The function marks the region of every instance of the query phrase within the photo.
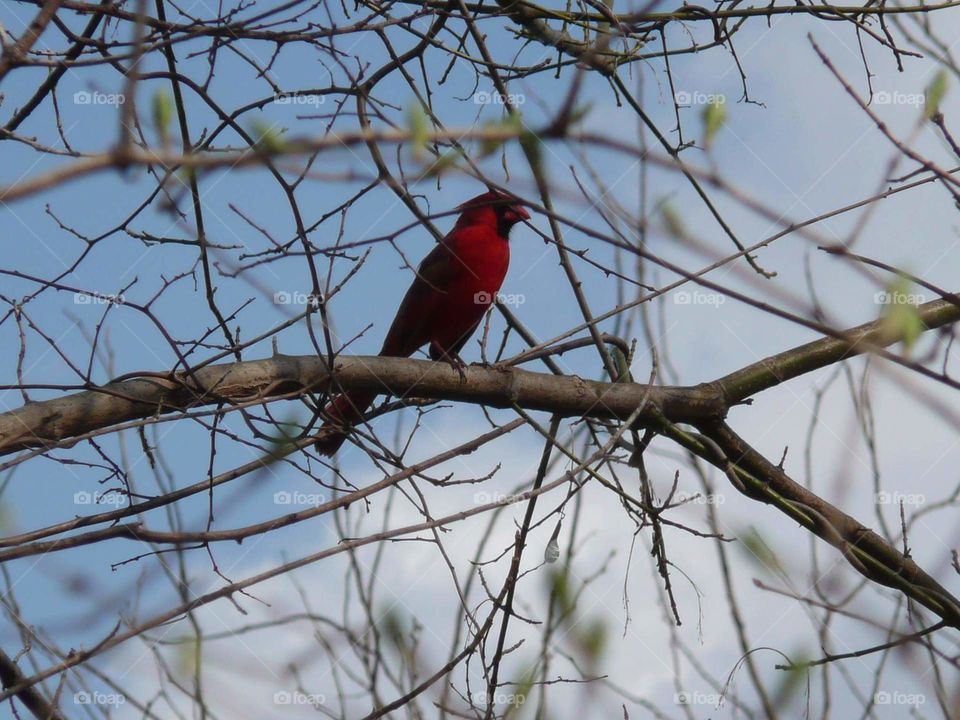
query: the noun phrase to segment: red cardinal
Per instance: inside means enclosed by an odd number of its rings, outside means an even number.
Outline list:
[[[500,289],[509,265],[508,235],[514,224],[530,218],[529,213],[512,198],[498,192],[488,192],[472,199],[457,208],[462,212],[451,232],[425,257],[393,320],[380,352],[381,356],[406,357],[429,343],[429,356],[435,360],[445,360],[458,369],[464,367],[458,353],[475,330]],[[346,439],[346,427],[359,421],[378,393],[365,390],[355,390],[339,395],[323,411],[327,418],[315,447],[321,454],[332,455]]]

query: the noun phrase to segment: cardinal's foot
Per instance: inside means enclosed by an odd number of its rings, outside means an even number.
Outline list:
[[[464,370],[466,366],[465,362],[461,359],[458,353],[445,351],[438,343],[432,342],[430,346],[430,357],[437,361],[442,360],[449,364],[460,376],[461,383],[466,383],[466,376]]]
[[[466,376],[464,370],[466,366],[465,362],[457,355],[447,355],[445,358],[454,370],[458,372],[461,383],[466,383]]]

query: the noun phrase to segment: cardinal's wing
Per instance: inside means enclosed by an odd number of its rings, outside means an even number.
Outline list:
[[[445,301],[447,291],[455,280],[456,266],[446,239],[436,245],[420,264],[415,278],[403,299],[384,341],[381,355],[404,357],[412,355],[416,350],[428,342],[437,311]]]

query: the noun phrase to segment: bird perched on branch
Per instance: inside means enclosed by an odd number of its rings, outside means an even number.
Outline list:
[[[473,198],[457,208],[461,213],[453,229],[422,261],[389,329],[380,352],[381,356],[406,357],[428,344],[430,358],[448,362],[463,375],[464,364],[458,353],[476,329],[501,288],[509,263],[509,232],[514,225],[531,217],[516,199],[494,190]],[[314,446],[321,454],[332,455],[343,443],[351,426],[360,420],[378,393],[368,390],[352,390],[335,397],[323,411],[326,421]]]

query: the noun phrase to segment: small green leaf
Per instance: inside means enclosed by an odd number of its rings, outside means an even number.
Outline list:
[[[260,121],[255,121],[251,127],[256,149],[266,153],[273,154],[281,153],[285,145],[282,135],[275,130],[273,126]]]
[[[948,89],[948,78],[945,70],[940,69],[926,89],[925,94],[924,118],[929,119],[939,112],[940,105]]]
[[[186,167],[180,169],[177,174],[183,184],[188,185],[197,179],[198,175],[196,168],[192,167]]]
[[[267,455],[268,459],[264,461],[265,465],[281,459],[287,455],[293,444],[299,437],[299,431],[301,426],[297,421],[295,414],[289,414],[285,419],[280,421],[277,426],[281,434],[276,436],[268,446]]]
[[[550,579],[552,594],[558,610],[558,615],[561,620],[568,620],[574,608],[574,600],[569,583],[569,576],[565,570],[558,570],[550,574]]]
[[[403,620],[397,610],[391,608],[385,612],[380,621],[381,632],[397,646],[401,648],[404,646],[405,632],[403,625]]]
[[[775,685],[772,693],[776,707],[782,707],[788,704],[804,686],[807,679],[809,657],[808,653],[793,653],[789,655],[792,668],[780,676],[780,682]]]
[[[607,633],[607,627],[604,621],[598,617],[593,620],[580,635],[579,639],[582,650],[588,661],[594,663],[599,660],[606,645]]]
[[[456,151],[451,150],[445,153],[436,159],[426,171],[426,177],[432,177],[441,175],[448,170],[456,166],[459,155]]]
[[[408,128],[414,156],[417,157],[421,156],[426,147],[429,133],[427,116],[422,106],[418,103],[411,106],[408,116]]]
[[[173,112],[172,105],[169,95],[163,90],[158,90],[154,95],[152,99],[152,118],[154,126],[163,144],[167,143],[169,136],[168,128],[171,121]]]
[[[917,304],[921,299],[920,294],[911,292],[913,288],[910,279],[900,276],[883,292],[876,294],[875,301],[884,303],[884,310],[882,314],[884,334],[893,340],[903,342],[905,354],[909,354],[921,334],[927,329],[917,309]]]
[[[723,96],[719,96],[705,106],[702,112],[702,117],[704,128],[704,146],[709,149],[717,133],[725,123],[726,117],[726,107],[722,97]]]
[[[538,676],[536,669],[531,666],[522,676],[520,681],[517,686],[514,701],[514,705],[518,706],[522,706],[533,688]]]
[[[612,355],[617,367],[618,376],[614,380],[614,382],[630,382],[630,369],[627,357],[619,347],[615,346],[612,349]]]
[[[520,135],[520,143],[527,155],[535,173],[542,169],[542,142],[539,136],[533,131],[527,130]]]
[[[481,157],[486,157],[497,151],[506,141],[511,136],[522,136],[524,129],[521,117],[519,113],[513,113],[507,115],[502,121],[485,123],[484,128],[499,137],[492,137],[484,138],[481,143]]]
[[[512,131],[519,136],[523,132],[524,126],[521,112],[516,111],[507,115],[502,122],[502,127],[506,130]]]
[[[679,214],[669,202],[665,202],[660,206],[660,211],[668,234],[677,238],[684,238],[687,234],[681,218]]]
[[[746,557],[765,570],[771,572],[779,570],[782,566],[773,551],[754,527],[750,525],[745,532],[737,533],[737,538],[741,547],[746,551]]]
[[[890,307],[885,320],[888,330],[902,341],[905,355],[909,356],[914,345],[926,328],[915,306],[904,304],[897,304]]]
[[[177,671],[181,676],[186,677],[194,675],[196,671],[198,662],[200,659],[201,647],[194,636],[186,639],[178,645],[176,653],[176,667]]]
[[[568,126],[572,126],[577,124],[582,120],[586,118],[593,109],[593,103],[588,103],[584,105],[573,109],[569,116]]]
[[[498,150],[504,144],[504,139],[499,137],[482,138],[480,150],[480,157],[488,157]],[[508,129],[506,122],[486,122],[483,127],[484,129],[498,134],[497,131]]]

